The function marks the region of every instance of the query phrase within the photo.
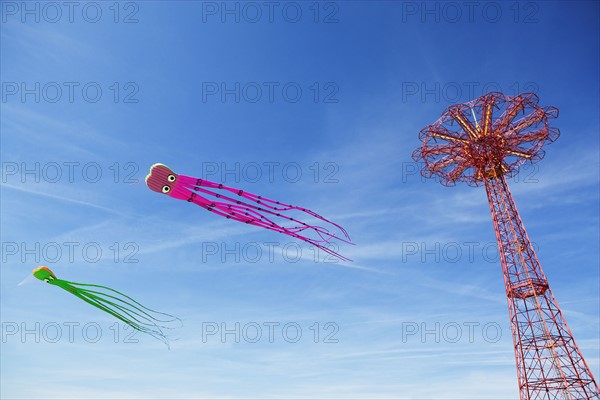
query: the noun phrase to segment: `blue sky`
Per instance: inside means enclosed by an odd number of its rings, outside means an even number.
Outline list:
[[[435,121],[448,105],[478,97],[488,88],[511,93],[536,90],[541,104],[557,106],[561,138],[546,148],[546,158],[508,182],[559,304],[594,375],[600,377],[599,268],[599,7],[597,2],[483,2],[471,10],[468,3],[376,2],[274,2],[272,12],[262,3],[166,1],[80,3],[75,9],[32,2],[28,14],[19,1],[2,3],[1,242],[2,398],[402,398],[509,399],[518,397],[507,307],[485,190],[461,185],[450,189],[416,175],[411,153],[419,145],[418,130]],[[179,172],[211,179],[279,200],[303,205],[345,226],[357,246],[340,244],[340,251],[354,262],[332,262],[309,246],[276,233],[218,218],[195,206],[153,193],[142,183],[149,167],[159,161]],[[185,322],[168,349],[161,342],[138,333],[130,344],[124,325],[64,292],[28,277],[32,269],[43,263],[64,279],[106,285],[125,292],[151,308],[177,315]],[[216,335],[207,335],[209,327],[220,329]],[[257,325],[263,335],[253,342]]]

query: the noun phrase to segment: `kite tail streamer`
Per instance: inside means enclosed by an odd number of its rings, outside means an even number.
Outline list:
[[[337,240],[347,243],[352,244],[349,236],[345,229],[335,223],[308,209],[284,203],[211,181],[183,175],[178,175],[162,164],[155,164],[146,178],[146,182],[150,189],[167,194],[171,197],[192,202],[218,215],[234,220],[261,227],[288,235],[311,244],[334,256],[346,261],[350,260],[326,246],[333,240]],[[289,215],[294,212],[306,214],[330,226],[335,231],[340,231],[341,235],[331,231],[325,226],[308,224]],[[236,194],[233,198],[226,192]],[[282,223],[291,224],[283,227]]]
[[[82,300],[115,317],[138,331],[148,334],[162,341],[168,346],[168,339],[163,330],[177,328],[172,323],[178,322],[181,327],[181,320],[174,316],[153,310],[144,306],[130,297],[120,292],[105,286],[72,282],[56,278],[52,271],[45,267],[41,266],[32,271],[35,277],[48,283],[59,287],[71,293]]]
[[[208,210],[224,217],[286,234],[309,243],[323,250],[329,254],[345,260],[349,260],[328,248],[325,244],[334,239],[349,243],[350,239],[347,233],[342,227],[307,209],[283,203],[209,181],[186,176],[178,175],[180,180],[173,193],[173,197],[185,199],[201,206]],[[340,237],[323,227],[316,225],[310,225],[286,214],[290,209],[303,212],[317,219],[330,224],[340,230],[345,238]],[[223,190],[234,193],[239,197],[236,199],[204,188],[206,187]],[[287,228],[276,222],[277,219],[289,221],[294,225]],[[311,231],[316,233],[317,237],[310,237],[305,234]],[[214,201],[199,195],[199,193],[213,197]],[[241,198],[257,203],[251,204],[238,199]]]

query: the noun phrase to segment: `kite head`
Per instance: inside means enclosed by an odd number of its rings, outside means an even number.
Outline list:
[[[169,194],[172,190],[177,180],[177,175],[169,168],[163,164],[158,163],[151,166],[150,173],[146,176],[145,181],[148,187],[152,190],[159,193]]]
[[[44,266],[39,266],[33,270],[33,274],[35,277],[48,283],[57,279],[53,272],[51,270]]]

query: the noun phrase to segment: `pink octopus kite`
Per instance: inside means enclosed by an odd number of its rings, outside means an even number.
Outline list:
[[[152,166],[145,180],[148,187],[155,192],[162,193],[174,198],[194,203],[218,215],[241,222],[258,226],[285,234],[307,242],[328,253],[343,260],[350,261],[325,245],[332,239],[336,239],[351,244],[350,237],[342,227],[307,209],[292,205],[286,204],[207,180],[176,174],[168,167],[159,163]],[[307,224],[285,214],[289,211],[300,211],[331,225],[340,230],[346,239],[340,237],[321,226]],[[286,228],[275,221],[287,220],[295,225]],[[206,188],[222,190],[220,194]],[[228,196],[226,192],[234,193],[236,198]],[[250,204],[241,200],[242,198],[255,204]],[[313,237],[307,236],[310,232],[314,233]],[[213,200],[203,196],[211,196]]]

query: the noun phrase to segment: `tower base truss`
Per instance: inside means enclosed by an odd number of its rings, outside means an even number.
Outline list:
[[[600,399],[598,387],[578,347],[554,296],[523,225],[505,178],[501,175],[484,181],[491,210],[504,278],[516,361],[520,396],[521,400],[588,399]]]

